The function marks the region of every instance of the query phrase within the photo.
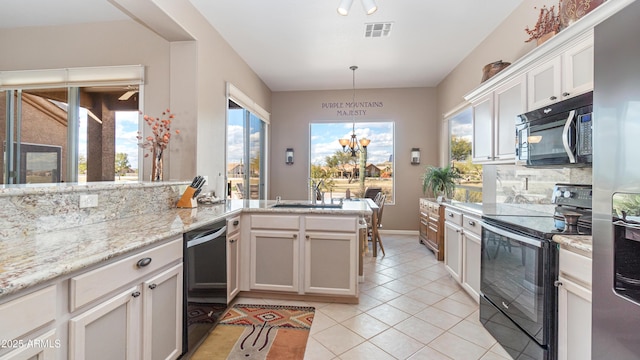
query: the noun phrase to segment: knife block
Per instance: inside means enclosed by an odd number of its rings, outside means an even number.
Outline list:
[[[179,208],[197,208],[197,201],[193,196],[196,190],[196,189],[190,186],[185,190],[180,200],[178,201],[177,206]]]

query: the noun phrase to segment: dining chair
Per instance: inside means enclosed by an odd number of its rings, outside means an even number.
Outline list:
[[[375,201],[378,206],[377,215],[377,228],[374,230],[370,225],[368,234],[369,238],[369,241],[376,242],[383,254],[385,257],[385,252],[379,232],[379,230],[382,226],[382,218],[385,200],[386,200],[386,194],[379,192],[380,196],[375,197],[379,201]]]

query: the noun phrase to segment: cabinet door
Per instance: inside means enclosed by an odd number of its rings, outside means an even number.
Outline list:
[[[143,283],[143,337],[142,360],[176,359],[182,352],[183,297],[183,265],[179,264],[163,272]]]
[[[494,97],[495,104],[494,133],[495,138],[494,143],[494,154],[495,160],[513,160],[515,157],[516,137],[515,126],[515,120],[518,115],[526,112],[526,77],[521,75],[506,84],[495,90]]]
[[[93,307],[69,321],[70,330],[69,355],[70,360],[82,360],[86,359],[99,360],[125,359],[130,360],[139,359],[140,324],[141,288],[137,285]]]
[[[463,233],[463,266],[462,287],[479,303],[480,281],[480,269],[481,247],[481,240],[479,236],[465,230]]]
[[[444,258],[444,263],[445,267],[451,275],[456,281],[461,282],[462,252],[462,231],[460,227],[453,224],[451,222],[445,221],[444,226],[445,229],[444,234],[445,251]]]
[[[559,277],[558,296],[558,358],[561,360],[572,360],[591,359],[591,355],[592,297],[591,291],[563,277]]]
[[[493,93],[481,98],[473,104],[473,131],[472,154],[472,159],[474,163],[488,162],[493,160],[493,113],[494,109],[493,100]]]
[[[527,73],[528,99],[528,111],[534,110],[558,101],[561,99],[561,68],[562,60],[560,55],[543,64],[531,70]]]
[[[252,230],[250,236],[251,246],[251,264],[250,285],[251,289],[296,292],[298,291],[299,257],[298,232],[286,231]]]
[[[57,351],[62,345],[61,341],[54,330],[51,330],[46,333],[38,337],[31,339],[25,339],[23,344],[27,344],[29,341],[33,341],[38,346],[23,346],[3,356],[0,356],[0,360],[22,360],[26,359],[33,360],[55,360]]]
[[[593,80],[594,76],[594,62],[593,35],[591,34],[588,38],[579,42],[566,51],[563,55],[563,98],[568,98],[593,90],[594,84]]]
[[[304,289],[305,293],[313,293],[339,295],[356,295],[357,249],[357,239],[355,234],[326,233],[306,232],[305,237],[305,276]]]
[[[240,243],[240,233],[237,232],[227,237],[227,303],[231,302],[239,292],[240,260],[240,253],[239,249]]]

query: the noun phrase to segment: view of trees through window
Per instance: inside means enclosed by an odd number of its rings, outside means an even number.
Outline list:
[[[473,139],[472,118],[472,108],[468,107],[450,118],[448,122],[449,124],[450,147],[449,157],[451,166],[457,168],[462,177],[456,187],[456,191],[454,196],[454,200],[465,202],[482,202],[482,165],[472,164],[472,143]]]
[[[320,189],[324,194],[325,203],[332,200],[345,198],[348,191],[352,197],[363,197],[366,188],[380,188],[382,192],[386,194],[386,203],[393,202],[393,190],[394,158],[393,154],[394,122],[368,122],[356,123],[355,132],[358,140],[365,138],[370,140],[370,144],[353,158],[350,152],[344,152],[337,139],[351,137],[353,126],[352,122],[310,123],[310,181],[316,184],[321,183]]]

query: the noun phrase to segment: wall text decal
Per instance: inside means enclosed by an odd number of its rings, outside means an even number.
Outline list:
[[[335,109],[337,116],[363,116],[367,115],[368,108],[380,108],[384,107],[383,101],[362,101],[360,102],[324,102],[320,105],[322,109],[333,110]]]

